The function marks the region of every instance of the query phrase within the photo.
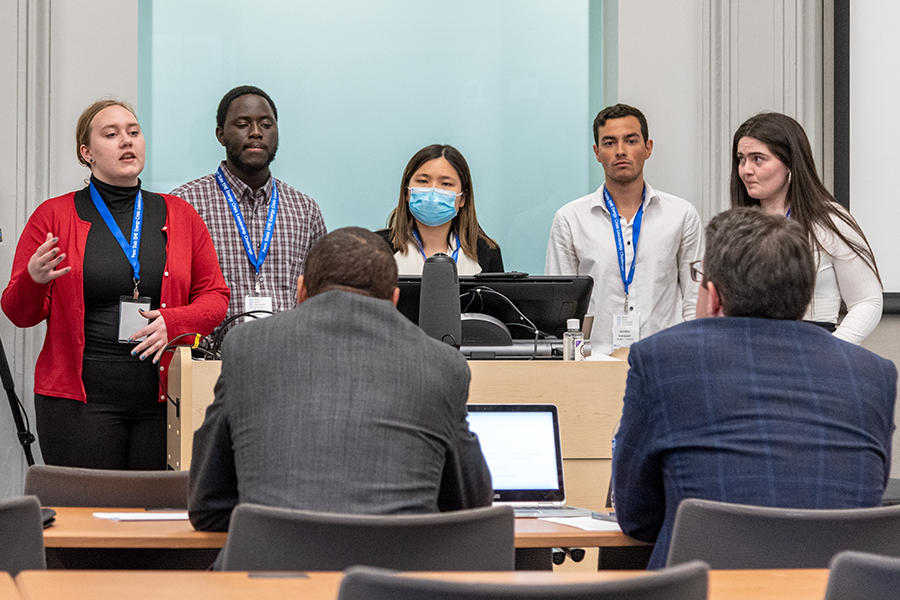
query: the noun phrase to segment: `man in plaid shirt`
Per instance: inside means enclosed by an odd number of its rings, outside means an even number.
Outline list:
[[[239,86],[225,94],[218,106],[216,137],[227,153],[217,172],[187,183],[173,190],[172,194],[183,198],[195,208],[207,225],[215,247],[223,274],[232,293],[226,320],[248,311],[284,311],[296,307],[297,278],[302,275],[306,255],[315,242],[327,232],[319,206],[309,197],[273,177],[269,169],[278,149],[277,110],[273,101],[263,90],[252,86]],[[216,338],[221,326],[210,337]]]

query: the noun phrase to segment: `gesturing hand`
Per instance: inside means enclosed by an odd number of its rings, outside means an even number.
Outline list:
[[[36,284],[47,284],[56,278],[68,273],[72,267],[66,267],[59,270],[54,270],[67,256],[56,245],[59,240],[51,232],[47,232],[46,241],[38,247],[34,254],[29,260],[27,267],[28,274]]]
[[[168,343],[167,332],[167,328],[164,319],[158,310],[153,310],[147,311],[141,310],[141,315],[149,319],[153,319],[149,324],[133,334],[130,339],[137,339],[146,336],[146,339],[133,349],[132,355],[140,354],[140,360],[144,360],[150,355],[155,353],[153,360],[154,363],[158,363],[162,355],[163,350]]]

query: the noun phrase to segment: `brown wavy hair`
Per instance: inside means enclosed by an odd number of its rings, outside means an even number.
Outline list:
[[[758,114],[745,121],[735,132],[733,140],[731,184],[731,207],[750,206],[760,206],[759,200],[750,197],[738,173],[739,161],[736,149],[741,138],[748,137],[760,140],[788,169],[791,177],[787,192],[786,205],[790,207],[790,218],[800,224],[815,249],[828,254],[815,232],[815,225],[822,228],[842,241],[856,254],[861,257],[881,282],[874,256],[865,235],[851,214],[839,204],[823,184],[817,173],[810,144],[803,128],[796,120],[784,114],[772,112]],[[842,221],[858,235],[862,243],[850,239],[840,231],[834,219]]]

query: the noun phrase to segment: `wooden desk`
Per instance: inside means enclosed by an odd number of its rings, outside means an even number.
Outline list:
[[[99,600],[127,598],[134,600],[195,600],[199,598],[215,598],[219,600],[249,600],[285,597],[303,598],[307,600],[336,600],[342,573],[320,572],[285,578],[259,578],[240,572],[62,571],[24,571],[17,576],[16,583],[23,600]],[[708,600],[822,600],[827,586],[828,570],[710,571]],[[649,572],[606,571],[589,573],[573,572],[561,573],[539,572],[453,573],[410,574],[455,580],[527,583],[571,583],[591,581],[606,581],[635,576],[654,576]]]
[[[4,572],[0,571],[0,599],[7,600],[19,600],[20,596],[15,583],[13,579],[8,572]]]
[[[624,360],[575,362],[551,361],[468,361],[472,375],[469,393],[469,403],[553,403],[559,408],[567,503],[598,511],[604,509],[611,469],[611,446],[612,432],[621,415],[628,365]],[[168,465],[175,470],[189,469],[194,432],[204,422],[206,407],[213,401],[213,389],[221,368],[219,361],[192,361],[189,349],[179,346],[169,368],[169,394],[179,399],[180,407],[178,412],[170,401],[168,411]]]
[[[515,548],[582,547],[580,548],[607,547],[643,546],[648,544],[631,538],[620,531],[587,531],[538,519],[528,518],[517,518],[515,522]]]
[[[155,548],[162,549],[219,548],[224,545],[226,536],[224,532],[196,532],[188,521],[110,521],[94,517],[92,512],[111,512],[136,511],[140,509],[111,509],[76,507],[58,507],[55,524],[44,530],[44,546],[50,548]],[[591,532],[536,519],[516,519],[515,531],[517,548],[537,548],[563,546],[578,547],[621,546],[644,545],[620,532]]]
[[[69,507],[55,507],[56,519],[53,525],[44,530],[44,546],[48,548],[154,548],[161,549],[220,548],[225,544],[226,532],[202,532],[194,530],[189,521],[154,521],[150,522],[130,521],[111,521],[94,517],[93,512],[115,512],[136,511],[140,509],[124,509]]]

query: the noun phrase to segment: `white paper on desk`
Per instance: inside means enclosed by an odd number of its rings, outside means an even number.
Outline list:
[[[92,516],[103,519],[117,521],[159,521],[188,520],[188,515],[187,511],[172,511],[170,512],[95,512]]]
[[[599,353],[592,353],[591,356],[585,358],[586,361],[606,361],[621,362],[621,359]]]
[[[597,519],[590,517],[565,517],[561,518],[541,518],[541,520],[574,527],[587,531],[621,531],[619,524],[615,522]]]

